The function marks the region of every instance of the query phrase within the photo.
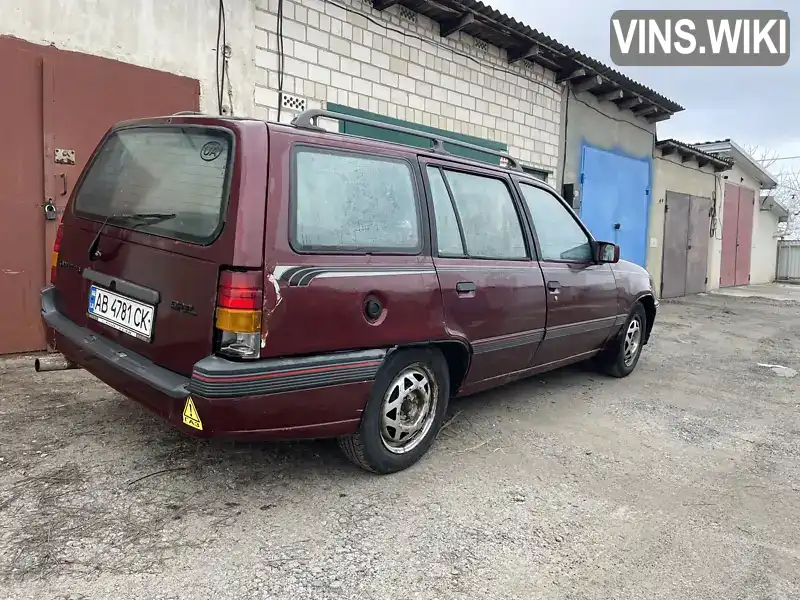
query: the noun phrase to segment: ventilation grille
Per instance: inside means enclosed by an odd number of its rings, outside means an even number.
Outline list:
[[[306,110],[307,106],[307,102],[305,98],[289,94],[283,93],[281,95],[281,107],[291,111],[302,112]]]
[[[488,51],[488,44],[486,41],[479,39],[475,38],[475,47],[482,51]]]
[[[399,14],[401,18],[413,23],[417,23],[417,13],[414,11],[404,6],[400,6],[399,10]]]

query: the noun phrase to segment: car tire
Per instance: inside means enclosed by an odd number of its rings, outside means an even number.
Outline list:
[[[430,449],[442,425],[447,408],[450,391],[449,373],[446,362],[440,351],[434,348],[416,348],[392,352],[387,358],[376,378],[357,433],[339,439],[339,446],[350,461],[363,469],[379,474],[388,474],[403,470],[414,464]]]
[[[624,325],[620,331],[610,342],[600,357],[600,364],[602,371],[613,377],[622,378],[631,374],[638,363],[644,343],[646,333],[647,321],[646,313],[642,304],[637,302],[633,307]]]

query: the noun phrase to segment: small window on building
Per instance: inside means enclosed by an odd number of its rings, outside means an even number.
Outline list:
[[[546,171],[532,167],[524,166],[523,164],[522,168],[525,173],[542,181],[546,182],[548,179],[549,173]]]
[[[523,259],[528,257],[519,218],[507,184],[499,179],[445,170],[445,175],[452,191],[467,246],[467,252],[470,257],[500,259]]]
[[[439,256],[464,256],[465,252],[462,241],[458,222],[450,196],[440,169],[433,167],[428,167],[428,175],[434,208],[438,250]]]
[[[386,158],[305,148],[301,148],[295,154],[292,242],[299,250],[314,251],[364,252],[374,251],[418,253],[421,249],[420,221],[411,168],[405,161]]]

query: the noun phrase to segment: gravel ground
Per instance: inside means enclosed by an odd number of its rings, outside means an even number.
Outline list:
[[[312,598],[499,598],[786,599],[800,596],[800,377],[758,363],[800,368],[800,303],[710,296],[663,303],[653,339],[634,374],[623,381],[601,377],[585,367],[566,369],[451,404],[451,418],[431,453],[413,469],[383,478],[359,471],[339,455],[333,442],[245,445],[197,442],[182,436],[80,370],[35,376],[29,357],[0,361],[0,599]]]

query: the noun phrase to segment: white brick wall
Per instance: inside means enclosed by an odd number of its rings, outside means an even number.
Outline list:
[[[284,43],[285,59],[284,92],[307,98],[308,106],[324,108],[328,101],[395,118],[505,143],[512,155],[525,164],[552,171],[555,178],[559,148],[560,93],[552,72],[526,62],[509,66],[505,52],[491,45],[486,51],[476,47],[474,38],[462,32],[441,39],[438,24],[419,14],[414,22],[401,16],[398,5],[382,12],[373,9],[370,2],[359,0],[284,0]],[[256,116],[276,120],[278,107],[277,0],[256,0],[256,78],[255,97]]]

